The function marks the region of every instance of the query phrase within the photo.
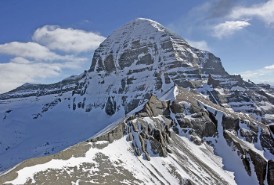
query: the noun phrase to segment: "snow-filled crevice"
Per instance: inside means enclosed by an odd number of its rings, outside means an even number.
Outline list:
[[[230,146],[228,144],[224,136],[224,131],[222,123],[223,115],[224,113],[206,105],[207,106],[204,106],[207,110],[214,114],[217,121],[217,126],[218,134],[217,141],[214,145],[214,152],[219,156],[222,158],[223,167],[224,169],[229,171],[234,172],[235,180],[239,185],[244,185],[248,184],[253,185],[257,185],[258,183],[257,177],[256,174],[252,168],[251,176],[249,176],[247,172],[242,163],[241,157],[237,154],[237,151]]]

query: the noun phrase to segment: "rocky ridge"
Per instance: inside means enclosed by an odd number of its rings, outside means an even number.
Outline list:
[[[267,153],[260,151],[261,147],[273,153],[274,144],[269,127],[266,126],[247,116],[235,113],[227,110],[205,99],[199,95],[190,91],[176,87],[169,92],[176,96],[168,101],[162,101],[153,95],[142,109],[122,120],[98,136],[91,138],[85,143],[79,144],[64,152],[36,160],[41,165],[50,166],[49,164],[55,160],[67,160],[61,171],[57,167],[45,168],[46,170],[34,171],[33,176],[29,176],[30,179],[25,181],[26,184],[34,184],[38,182],[42,182],[45,176],[50,183],[56,175],[60,177],[66,176],[67,179],[59,178],[60,182],[73,182],[80,178],[79,182],[90,182],[95,179],[94,183],[107,184],[110,182],[119,184],[121,179],[126,179],[132,184],[156,183],[172,184],[163,172],[153,170],[148,174],[151,180],[147,181],[135,175],[129,175],[134,172],[123,167],[128,166],[120,160],[116,160],[119,170],[111,166],[116,163],[111,160],[110,154],[106,153],[101,153],[101,150],[122,140],[126,143],[128,143],[126,148],[128,155],[135,158],[139,158],[139,162],[144,168],[148,168],[147,163],[151,162],[153,167],[157,168],[153,163],[158,157],[170,159],[174,161],[166,167],[167,163],[162,162],[162,165],[170,170],[169,173],[177,180],[178,184],[227,184],[234,184],[233,178],[220,169],[229,169],[231,166],[223,161],[224,168],[214,160],[219,169],[213,168],[211,163],[214,158],[207,159],[207,162],[193,154],[198,151],[192,151],[194,146],[189,147],[189,143],[194,143],[195,146],[210,156],[218,155],[225,160],[227,156],[220,151],[226,148],[222,145],[226,143],[229,154],[237,158],[242,164],[233,167],[239,171],[235,175],[236,182],[240,184],[249,182],[256,185],[255,179],[259,184],[272,183],[273,171],[271,167],[274,161],[268,158]],[[19,179],[21,175],[20,171],[29,166],[32,170],[32,163],[26,161],[10,172],[2,176],[3,182],[25,182],[23,181],[10,181],[16,176],[14,171],[18,171]],[[79,167],[75,168],[69,167],[70,161],[74,157],[77,159],[87,156],[88,151],[98,151],[94,158],[86,158],[90,162],[78,163]],[[112,175],[107,175],[105,179],[101,179],[98,175],[105,173],[103,168],[94,164],[94,162],[102,165],[108,161]],[[99,173],[92,173],[85,178],[81,177],[87,169],[100,169]],[[119,144],[116,149],[121,150],[124,147]],[[71,157],[65,157],[64,153],[70,153]],[[252,134],[242,134],[245,133],[252,132]],[[162,178],[154,178],[160,175]],[[150,162],[141,162],[145,160]],[[129,174],[124,176],[121,174]],[[210,180],[206,178],[210,176]]]

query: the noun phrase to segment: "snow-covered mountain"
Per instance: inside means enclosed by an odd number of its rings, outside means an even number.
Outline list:
[[[139,18],[125,25],[113,32],[99,47],[95,52],[89,70],[78,76],[73,76],[55,84],[46,85],[36,84],[26,84],[0,96],[0,147],[0,169],[3,173],[0,177],[0,184],[26,184],[59,183],[72,184],[86,183],[95,184],[259,184],[274,184],[274,125],[274,94],[271,88],[242,80],[240,76],[228,74],[223,67],[220,60],[211,53],[193,48],[184,40],[155,21]],[[5,171],[21,161],[25,161],[9,171]]]

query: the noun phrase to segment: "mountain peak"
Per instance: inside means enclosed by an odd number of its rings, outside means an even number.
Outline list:
[[[193,48],[181,37],[171,32],[161,24],[149,19],[142,18],[138,18],[124,25],[112,33],[99,47],[94,54],[91,66],[89,71],[103,72],[110,73],[115,71],[117,72],[121,70],[131,70],[150,67],[154,70],[159,71],[166,72],[179,67],[184,68],[192,68],[192,71],[197,71],[193,75],[197,77],[198,71],[202,69],[208,70],[209,73],[217,74],[227,74],[223,68],[219,58],[215,57],[213,54]],[[183,69],[186,70],[190,69]]]
[[[189,47],[189,46],[185,40],[175,34],[172,33],[161,24],[149,19],[142,18],[138,18],[119,28],[110,35],[99,47],[96,51],[95,51],[90,71],[96,70],[97,72],[105,70],[107,66],[111,66],[111,70],[106,71],[113,71],[115,67],[115,69],[122,69],[126,66],[128,67],[135,63],[136,60],[142,58],[142,56],[146,56],[146,58],[150,58],[154,61],[152,63],[156,64],[160,60],[159,57],[160,53],[166,53],[168,49],[172,53],[175,49],[175,45],[179,45]],[[130,59],[125,59],[126,56],[130,57]],[[124,62],[129,63],[125,64]],[[175,58],[172,60],[176,60]]]
[[[162,32],[170,33],[164,26],[157,22],[150,19],[142,18],[138,18],[136,19],[131,21],[122,26],[112,33],[108,38],[109,40],[113,40],[117,41],[118,39],[120,40],[123,38],[131,38],[136,40],[139,39],[147,39],[145,38],[150,37],[153,35],[157,34],[157,32],[164,33]]]

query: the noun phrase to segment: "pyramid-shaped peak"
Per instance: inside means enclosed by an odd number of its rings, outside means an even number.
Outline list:
[[[112,33],[99,47],[95,52],[90,70],[93,71],[105,71],[105,70],[110,72],[116,69],[123,69],[127,66],[128,68],[132,64],[144,64],[146,65],[154,63],[157,67],[156,61],[159,62],[159,61],[163,62],[169,58],[172,61],[178,61],[177,56],[180,56],[179,50],[190,47],[184,39],[177,35],[169,31],[169,30],[159,23],[150,19],[142,18],[138,18],[131,21],[122,26]],[[136,62],[140,60],[142,62]]]
[[[130,38],[134,40],[137,39],[145,39],[150,38],[153,36],[166,34],[171,35],[170,31],[164,27],[164,26],[157,22],[150,19],[142,18],[138,18],[136,19],[131,21],[119,28],[110,35],[109,38],[111,40],[116,40],[116,41],[121,39],[123,40],[127,38],[130,39]]]

